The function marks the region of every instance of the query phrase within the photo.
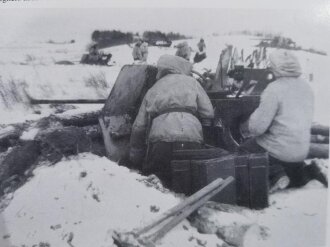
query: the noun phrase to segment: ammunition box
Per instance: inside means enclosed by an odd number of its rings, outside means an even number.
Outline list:
[[[219,148],[212,149],[190,150],[183,150],[175,151],[173,156],[177,159],[191,157],[196,158],[191,160],[174,160],[171,162],[172,180],[172,190],[178,193],[182,193],[189,195],[199,190],[218,178],[221,178],[225,179],[230,176],[235,177],[235,156],[228,154],[228,152]],[[215,196],[212,200],[223,203],[234,204],[236,203],[236,187],[234,182],[228,186],[219,194]],[[205,159],[197,159],[201,157]],[[208,159],[207,157],[212,157]]]
[[[268,153],[255,153],[251,154],[240,154],[236,155],[235,162],[237,194],[237,205],[248,207],[254,209],[260,209],[268,207]]]
[[[191,160],[192,182],[192,190],[195,192],[201,189],[210,183],[218,178],[222,178],[225,179],[231,176],[235,178],[235,157],[232,155],[226,155],[219,158],[210,159],[206,160]],[[235,183],[232,183],[223,190],[218,194],[214,196],[211,200],[214,201],[229,204],[236,204],[236,187]]]
[[[255,209],[261,209],[268,206],[268,153],[230,154],[224,150],[220,149],[202,153],[206,150],[202,149],[198,151],[204,159],[197,159],[196,150],[182,150],[174,155],[174,158],[185,158],[189,157],[189,153],[195,153],[191,157],[196,158],[191,160],[174,160],[171,162],[172,178],[172,190],[178,193],[182,193],[190,195],[201,189],[216,179],[221,178],[225,179],[230,176],[235,177],[235,182],[228,186],[220,193],[212,198],[213,201],[230,204],[234,204]],[[209,155],[213,158],[205,159]],[[217,153],[219,157],[215,157]]]

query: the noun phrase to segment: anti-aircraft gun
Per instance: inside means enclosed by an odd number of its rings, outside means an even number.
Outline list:
[[[208,149],[187,151],[192,160],[178,160],[177,166],[173,171],[173,191],[189,194],[199,189],[217,178],[219,174],[232,176],[236,178],[235,187],[228,187],[224,193],[225,198],[218,198],[220,202],[233,203],[254,208],[260,208],[268,206],[267,173],[267,156],[251,154],[242,154],[237,153],[238,145],[245,139],[240,130],[240,124],[258,107],[261,92],[275,79],[271,71],[267,69],[250,69],[240,66],[236,66],[226,74],[235,81],[235,89],[227,87],[221,89],[221,83],[216,80],[208,80],[202,75],[195,73],[204,86],[208,84],[207,94],[210,98],[215,110],[215,118],[213,124],[204,129],[204,138]],[[108,158],[114,161],[123,161],[128,154],[131,129],[145,94],[156,83],[157,68],[149,65],[125,65],[121,70],[112,89],[108,99],[88,100],[38,100],[30,98],[32,104],[67,103],[104,103],[99,119]],[[209,160],[200,161],[201,157]],[[196,171],[196,167],[201,170]]]

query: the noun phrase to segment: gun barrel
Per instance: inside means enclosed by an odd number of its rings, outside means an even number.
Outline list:
[[[30,99],[30,103],[33,104],[104,104],[106,101],[106,99]]]

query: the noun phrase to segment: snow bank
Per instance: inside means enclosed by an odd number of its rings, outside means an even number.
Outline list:
[[[112,231],[129,231],[142,226],[148,223],[166,210],[179,203],[181,199],[169,192],[146,184],[147,178],[118,165],[105,158],[85,153],[60,162],[53,166],[40,166],[34,172],[35,176],[13,194],[6,198],[12,198],[9,204],[0,214],[0,246],[5,247],[26,245],[30,246],[41,243],[47,243],[51,246],[65,246],[70,242],[73,246],[86,247],[94,246],[98,247],[113,246]],[[270,207],[260,211],[253,211],[245,209],[240,213],[228,211],[211,211],[208,221],[221,230],[226,231],[232,228],[224,229],[220,228],[227,224],[234,229],[239,228],[240,224],[252,225],[243,239],[245,247],[275,247],[282,246],[286,247],[298,246],[302,247],[321,246],[325,245],[327,191],[318,182],[313,181],[301,189],[289,190],[270,196]],[[165,236],[158,246],[203,246],[212,247],[225,246],[223,241],[214,234],[201,234],[185,220]]]
[[[141,181],[144,177],[124,167],[120,167],[107,159],[89,154],[82,154],[70,160],[62,161],[51,167],[41,166],[34,171],[35,176],[21,188],[16,191],[10,204],[0,215],[0,246],[4,247],[25,245],[30,246],[41,242],[48,243],[52,246],[66,246],[68,240],[72,238],[71,245],[81,247],[91,247],[112,246],[112,230],[128,231],[144,225],[177,203],[181,200],[170,193],[164,193],[152,187],[148,187]],[[184,221],[170,234],[162,242],[162,246],[189,246],[198,240],[205,241],[215,247],[217,243],[222,245],[222,241],[215,236],[202,235],[190,226],[188,222]]]
[[[326,225],[327,215],[327,197],[328,191],[319,183],[315,181],[312,181],[303,188],[287,190],[275,194],[270,197],[271,206],[263,211],[257,213],[257,223],[267,227],[268,229],[269,236],[263,240],[258,242],[252,241],[250,243],[246,243],[245,247],[279,247],[291,247],[295,246],[304,247],[320,247],[325,246],[326,235],[327,229]]]

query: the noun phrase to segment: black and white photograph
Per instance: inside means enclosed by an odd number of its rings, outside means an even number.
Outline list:
[[[328,188],[330,105],[330,2],[325,0],[307,1],[234,0],[229,2],[205,0],[124,0],[0,0],[0,247],[323,247],[330,246]]]

